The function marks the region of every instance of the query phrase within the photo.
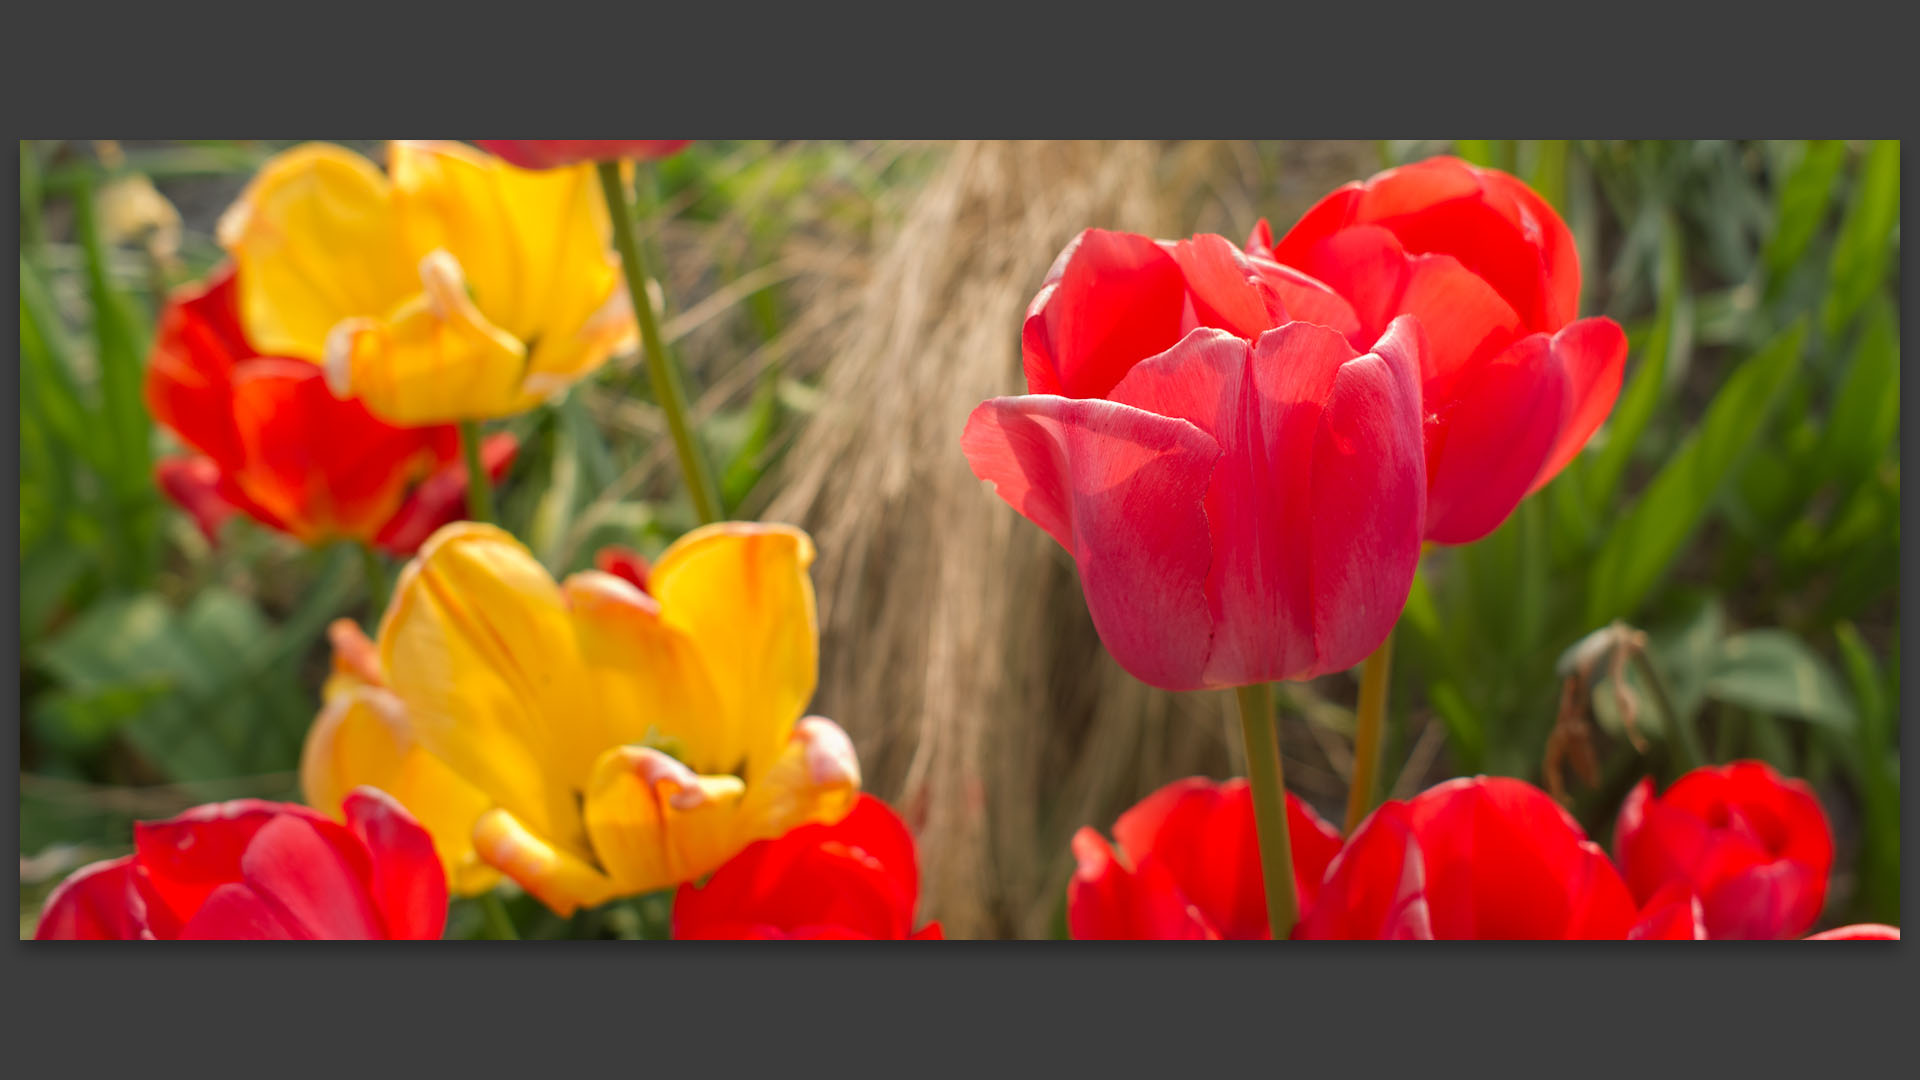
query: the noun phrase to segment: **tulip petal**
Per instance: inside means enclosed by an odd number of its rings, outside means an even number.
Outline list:
[[[585,797],[584,817],[598,859],[621,894],[648,892],[698,878],[716,869],[745,845],[734,841],[735,810],[745,788],[736,776],[699,776],[675,759],[651,748],[623,746],[608,750],[598,762]]]
[[[1328,867],[1316,899],[1296,929],[1295,938],[1317,940],[1431,940],[1434,936],[1426,895],[1423,857],[1405,804],[1389,802],[1367,817]]]
[[[323,823],[326,817],[308,808],[253,799],[239,799],[200,806],[161,822],[134,822],[135,865],[139,866],[141,891],[148,903],[148,918],[158,936],[166,937],[200,908],[217,886],[240,879],[244,857],[257,833],[270,822],[285,815]]]
[[[155,464],[155,483],[169,499],[191,515],[209,544],[217,544],[225,523],[245,508],[255,511],[255,517],[275,527],[283,526],[269,510],[252,505],[231,483],[211,458],[197,456],[189,458],[166,458]]]
[[[1067,894],[1069,935],[1076,940],[1202,940],[1218,938],[1197,906],[1188,901],[1165,866],[1152,862],[1133,868],[1122,863],[1104,838],[1091,828],[1082,828],[1075,834],[1071,846],[1078,865]]]
[[[1852,924],[1809,936],[1806,940],[1900,940],[1899,928],[1882,924]]]
[[[795,725],[782,751],[759,777],[749,777],[744,799],[740,802],[730,854],[753,840],[771,838],[808,823],[832,824],[846,817],[858,800],[861,778],[859,764],[852,742],[840,727],[824,717],[808,716]]]
[[[401,555],[412,555],[437,528],[468,516],[468,481],[465,462],[456,458],[448,461],[414,489],[372,540],[384,550]],[[505,477],[517,455],[518,441],[512,434],[502,432],[484,437],[481,446],[481,461],[489,484],[496,485]]]
[[[989,399],[974,410],[962,435],[962,447],[976,476],[993,485],[1000,497],[1058,541],[1075,559],[1093,623],[1108,651],[1134,677],[1164,689],[1198,689],[1209,684],[1204,674],[1213,628],[1206,586],[1212,555],[1205,504],[1211,474],[1220,458],[1220,445],[1193,424],[1112,402],[1040,396]]]
[[[329,940],[373,940],[388,936],[367,889],[373,873],[368,851],[352,832],[329,820],[318,820],[282,813],[259,829],[241,858],[241,881],[271,906],[284,924],[309,936]]]
[[[1682,882],[1673,882],[1661,889],[1642,909],[1638,919],[1627,935],[1629,940],[1707,940],[1703,919],[1703,911],[1697,896]]]
[[[1480,170],[1479,181],[1488,204],[1508,218],[1541,253],[1547,285],[1539,327],[1565,326],[1577,315],[1581,281],[1581,267],[1572,232],[1548,202],[1518,178],[1497,170]]]
[[[388,940],[438,940],[443,934],[448,907],[447,876],[435,851],[433,838],[390,794],[364,785],[346,796],[343,811],[348,829],[363,842],[372,862],[367,886]]]
[[[579,656],[572,615],[559,586],[517,540],[494,526],[463,522],[447,526],[431,537],[401,575],[380,628],[381,666],[393,691],[406,705],[411,729],[424,748],[535,832],[584,860],[589,850],[580,829],[577,801],[600,750],[614,743]]]
[[[49,894],[43,904],[33,937],[37,940],[131,940],[153,936],[146,931],[143,908],[132,882],[132,855],[92,863],[73,872]]]
[[[482,859],[512,879],[563,918],[582,907],[595,907],[613,898],[618,893],[612,881],[586,860],[541,838],[506,810],[497,807],[482,815],[475,825],[473,842]]]
[[[318,363],[325,356],[328,336],[343,318],[382,316],[419,289],[410,257],[399,242],[387,181],[367,159],[330,143],[309,143],[277,156],[265,165],[219,222],[218,237],[237,265],[240,309],[248,337],[262,355],[293,357]]]
[[[177,935],[180,940],[310,940],[315,936],[304,927],[290,922],[286,914],[245,882],[227,882],[216,887]]]
[[[1264,259],[1254,259],[1254,265],[1267,287],[1273,290],[1284,310],[1284,316],[1271,320],[1271,325],[1292,321],[1315,323],[1339,331],[1357,348],[1365,347],[1367,342],[1354,340],[1361,337],[1361,321],[1350,303],[1323,283],[1299,270]]]
[[[174,290],[161,314],[144,383],[146,403],[155,420],[225,469],[237,469],[244,459],[230,409],[231,372],[236,361],[255,355],[238,322],[235,275],[231,262],[224,264],[204,282]]]
[[[392,424],[416,426],[511,415],[538,404],[544,395],[530,392],[522,385],[528,362],[524,344],[491,322],[468,295],[465,272],[456,258],[444,249],[434,249],[418,262],[420,292],[381,321],[363,316],[338,322],[325,343],[324,358],[328,383],[336,395],[359,397],[373,413]]]
[[[1596,317],[1572,322],[1553,336],[1552,350],[1564,368],[1570,400],[1559,435],[1550,454],[1527,492],[1537,491],[1571,462],[1610,413],[1621,388],[1628,345],[1624,331],[1611,319]]]
[[[1480,539],[1502,524],[1535,483],[1564,428],[1572,395],[1567,373],[1548,335],[1535,333],[1453,383],[1449,399],[1431,402],[1426,454],[1429,489],[1426,536],[1435,543],[1462,544]]]
[[[1023,329],[1023,360],[1030,393],[1083,398],[1104,397],[1134,363],[1167,349],[1179,339],[1187,292],[1179,265],[1171,255],[1150,237],[1088,228],[1062,252],[1048,281],[1030,306]]]
[[[658,604],[660,622],[688,643],[705,671],[720,708],[663,718],[662,730],[686,741],[689,755],[684,760],[702,772],[742,772],[751,784],[773,766],[813,694],[817,679],[817,619],[813,586],[808,573],[815,551],[809,536],[792,526],[727,522],[704,526],[681,537],[662,553],[650,572],[648,589]],[[720,751],[746,755],[745,760],[721,760]]]
[[[1257,271],[1253,262],[1223,237],[1214,234],[1202,234],[1168,246],[1185,279],[1191,314],[1182,319],[1183,328],[1208,327],[1223,329],[1249,341],[1284,320],[1287,310],[1266,275]],[[1134,359],[1142,359],[1155,354],[1150,351]]]

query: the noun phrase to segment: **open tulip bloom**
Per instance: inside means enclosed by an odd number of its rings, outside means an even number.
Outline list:
[[[394,799],[380,791],[363,787],[344,798],[342,823],[303,806],[244,799],[197,807],[169,820],[134,824],[134,854],[84,867],[65,880],[46,901],[35,933],[37,939],[204,939],[249,940],[302,939],[439,939],[447,916],[447,884],[428,835]]]
[[[635,338],[635,321],[610,242],[610,226],[591,166],[529,172],[458,142],[392,142],[385,176],[368,160],[333,144],[309,143],[277,155],[263,167],[219,224],[219,240],[237,263],[240,312],[249,338],[263,352],[322,365],[336,394],[357,397],[388,422],[414,425],[504,417],[533,407],[592,372]]]
[[[216,540],[223,523],[239,512],[309,544],[347,538],[408,555],[436,528],[465,515],[468,482],[454,426],[399,427],[377,418],[358,399],[339,399],[327,388],[322,370],[307,361],[256,354],[240,324],[233,267],[221,267],[207,282],[176,291],[162,314],[145,382],[146,401],[153,416],[197,453],[161,461],[156,471],[161,489],[190,513],[210,540]],[[510,465],[517,447],[511,434],[488,436],[481,451],[489,482],[497,481]]]
[[[378,657],[350,657],[329,704],[333,729],[311,738],[302,774],[313,798],[406,770],[412,746],[446,768],[412,772],[398,797],[417,801],[439,847],[465,865],[468,850],[561,913],[702,878],[749,844],[810,822],[833,823],[848,813],[858,796],[859,768],[848,736],[829,720],[802,715],[816,682],[817,640],[809,538],[787,526],[733,523],[702,527],[674,542],[644,574],[644,589],[630,578],[590,569],[557,584],[521,544],[493,526],[459,522],[439,530],[403,572],[378,632]]]

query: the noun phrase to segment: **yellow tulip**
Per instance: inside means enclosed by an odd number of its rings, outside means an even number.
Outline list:
[[[559,914],[704,877],[748,844],[811,822],[836,823],[858,797],[859,771],[851,741],[832,721],[803,715],[817,678],[817,632],[809,537],[788,526],[726,523],[702,527],[672,544],[648,572],[646,591],[613,574],[586,570],[557,583],[518,541],[493,526],[462,522],[439,529],[404,571],[378,633],[379,666],[417,744],[486,800],[469,833],[480,859],[508,875]]]
[[[447,874],[451,891],[472,896],[493,889],[501,875],[479,859],[472,840],[473,824],[490,806],[489,800],[421,746],[413,734],[404,706],[385,685],[378,667],[377,648],[351,620],[340,619],[328,629],[334,650],[334,669],[323,690],[324,707],[307,734],[300,763],[301,784],[307,804],[342,821],[345,797],[361,784],[377,787],[396,798],[428,831]]]
[[[236,263],[241,315],[252,344],[263,353],[323,363],[336,396],[361,398],[372,412],[393,424],[416,425],[495,418],[527,410],[588,374],[635,340],[635,326],[592,165],[541,171],[522,170],[458,142],[392,142],[386,176],[364,158],[332,143],[307,143],[269,159],[218,225],[218,238]]]

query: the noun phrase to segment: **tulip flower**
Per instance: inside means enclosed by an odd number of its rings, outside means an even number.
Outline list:
[[[989,400],[973,411],[961,442],[975,474],[1074,556],[1095,629],[1120,665],[1148,684],[1181,691],[1310,678],[1356,665],[1386,637],[1404,604],[1419,557],[1425,491],[1418,378],[1423,347],[1420,327],[1412,319],[1395,322],[1363,356],[1337,331],[1306,322],[1290,322],[1248,341],[1227,330],[1198,328],[1158,355],[1140,358],[1098,398],[1074,398],[1048,392]],[[1081,389],[1108,382],[1069,364],[1065,377]],[[1058,341],[1078,341],[1084,334],[1068,311]],[[1071,259],[1060,288],[1074,280]]]
[[[1296,932],[1297,938],[1415,938],[1497,940],[1623,939],[1638,928],[1642,936],[1666,936],[1676,923],[1661,910],[1645,921],[1613,865],[1577,824],[1550,796],[1529,784],[1510,778],[1472,777],[1444,782],[1405,802],[1389,801],[1368,817],[1329,866],[1317,898]]]
[[[378,673],[402,707],[412,740],[487,800],[470,833],[476,854],[560,913],[701,878],[751,843],[811,822],[832,823],[847,815],[858,793],[859,770],[849,738],[828,719],[801,716],[817,679],[817,625],[809,567],[814,548],[805,534],[788,526],[724,523],[695,530],[671,545],[645,574],[645,588],[602,570],[581,571],[558,584],[519,542],[493,526],[462,521],[437,531],[403,572],[378,632]]]
[[[1684,883],[1674,882],[1663,887],[1644,905],[1634,926],[1628,933],[1628,940],[1707,940],[1703,911],[1697,896]]]
[[[375,644],[351,620],[338,619],[328,628],[333,650],[333,669],[323,688],[324,706],[306,736],[300,762],[301,785],[306,803],[337,820],[344,818],[346,803],[354,790],[366,785],[377,788],[397,799],[428,832],[453,892],[472,897],[496,886],[500,873],[480,860],[472,838],[474,824],[492,805],[487,797],[419,743],[402,702],[386,685]]]
[[[176,291],[162,313],[144,387],[151,414],[197,453],[161,460],[156,471],[161,489],[192,515],[211,542],[228,519],[239,513],[311,545],[347,538],[409,555],[434,528],[464,515],[467,482],[455,427],[396,427],[377,418],[358,400],[336,398],[327,388],[322,371],[311,363],[256,354],[239,323],[233,267],[227,265],[204,283]],[[492,483],[511,465],[516,447],[514,437],[501,433],[487,439],[482,455]]]
[[[1651,778],[1645,779],[1625,799],[1615,826],[1615,857],[1634,896],[1645,899],[1670,882],[1682,882],[1699,896],[1708,935],[1716,939],[1771,939],[1799,937],[1813,925],[1823,907],[1834,846],[1826,817],[1810,786],[1798,779],[1785,779],[1763,762],[1744,761],[1692,770],[1656,798]]]
[[[898,815],[879,799],[863,793],[847,816],[835,824],[805,824],[774,839],[755,841],[715,871],[702,886],[684,882],[676,893],[672,912],[673,937],[681,939],[938,939],[944,936],[937,921],[915,932],[912,927],[920,885],[913,837]]]
[[[34,936],[39,939],[439,939],[448,910],[445,877],[426,831],[386,793],[363,787],[344,799],[344,824],[302,806],[245,799],[197,807],[169,820],[134,824],[134,854],[85,866],[63,882],[47,900]]]
[[[361,156],[324,142],[302,145],[270,159],[219,222],[218,238],[238,266],[238,301],[247,336],[261,351],[322,365],[336,395],[360,397],[374,414],[392,423],[413,425],[498,418],[529,409],[589,374],[635,338],[635,322],[617,260],[609,247],[610,226],[590,166],[537,172],[522,170],[458,142],[393,142],[386,176]]]
[[[1573,459],[1609,413],[1620,389],[1627,345],[1623,330],[1609,318],[1576,319],[1582,275],[1571,232],[1549,204],[1512,175],[1441,157],[1385,171],[1366,181],[1345,185],[1317,203],[1275,244],[1266,221],[1258,223],[1247,246],[1252,257],[1266,256],[1327,286],[1349,302],[1359,324],[1356,344],[1371,339],[1401,314],[1417,315],[1429,337],[1422,369],[1428,488],[1426,537],[1443,545],[1472,542],[1499,527],[1522,498],[1547,483]]]
[[[1072,840],[1077,869],[1068,889],[1068,922],[1074,939],[1267,939],[1270,933],[1251,789],[1244,778],[1219,783],[1196,776],[1166,785],[1120,816],[1113,827],[1115,845],[1090,828],[1081,828]],[[1324,870],[1342,844],[1338,833],[1291,793],[1285,798],[1296,891],[1303,909],[1311,907]]]
[[[1898,928],[1882,924],[1854,924],[1812,935],[1803,940],[1900,940],[1900,932]]]
[[[476,140],[476,145],[513,165],[525,169],[548,169],[588,162],[630,160],[654,160],[672,156],[691,144],[691,140],[631,140],[627,141],[549,140],[496,141]]]

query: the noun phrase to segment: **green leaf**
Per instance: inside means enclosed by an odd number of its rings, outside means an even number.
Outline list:
[[[1896,447],[1900,420],[1899,390],[1900,372],[1897,316],[1891,304],[1882,298],[1873,303],[1844,379],[1835,395],[1817,455],[1820,476],[1837,483],[1842,500],[1873,471],[1883,456]]]
[[[1710,699],[1774,715],[1796,718],[1851,733],[1857,724],[1855,708],[1823,659],[1793,635],[1785,630],[1763,629],[1734,634],[1722,642],[1718,659],[1705,688]]]
[[[1849,203],[1833,252],[1823,319],[1828,336],[1837,336],[1867,300],[1881,289],[1893,249],[1892,238],[1899,219],[1899,144],[1897,140],[1878,140],[1869,147],[1853,200]]]
[[[1596,557],[1590,576],[1586,625],[1596,625],[1635,613],[1704,518],[1723,485],[1763,430],[1782,388],[1795,372],[1806,332],[1804,323],[1798,323],[1767,347],[1741,364],[1715,397],[1703,419],[1628,511],[1619,519]]]
[[[1645,434],[1665,393],[1673,356],[1688,349],[1691,330],[1691,301],[1681,289],[1677,270],[1662,291],[1655,321],[1645,335],[1639,361],[1608,420],[1597,449],[1585,455],[1582,480],[1591,514],[1604,521],[1615,513],[1614,501],[1619,485],[1640,438]],[[1671,260],[1679,260],[1677,239],[1668,242]]]
[[[1770,282],[1778,284],[1804,255],[1823,222],[1832,199],[1835,186],[1847,157],[1845,142],[1838,140],[1811,140],[1806,143],[1803,156],[1782,186],[1776,203],[1773,232],[1766,247],[1764,256]]]

